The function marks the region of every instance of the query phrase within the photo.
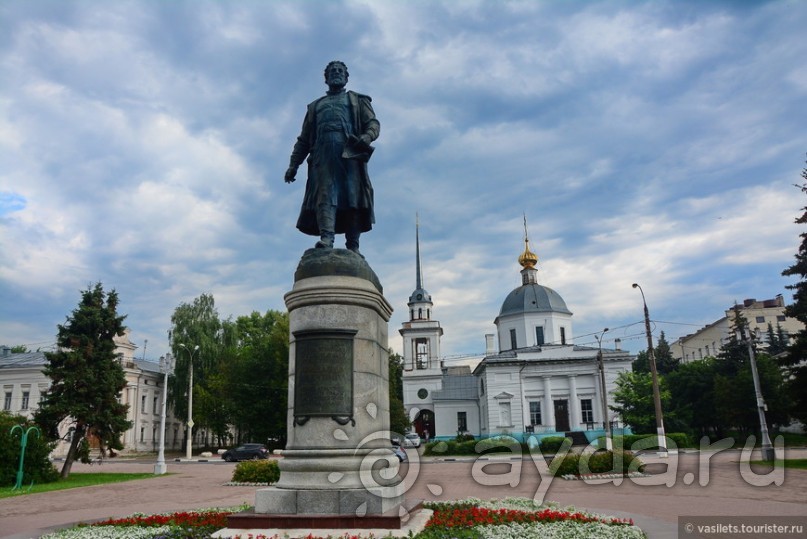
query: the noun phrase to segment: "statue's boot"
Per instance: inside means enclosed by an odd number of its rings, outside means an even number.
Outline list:
[[[335,235],[335,207],[319,207],[317,211],[317,221],[320,232],[320,239],[315,246],[317,248],[322,248],[331,249],[333,246]]]
[[[358,222],[358,214],[355,213],[351,216],[349,225],[346,234],[346,248],[364,258],[359,250],[360,228]]]

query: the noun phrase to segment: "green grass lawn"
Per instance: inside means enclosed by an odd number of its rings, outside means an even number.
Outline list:
[[[10,487],[0,489],[0,499],[16,496],[30,494],[97,485],[111,483],[115,483],[148,478],[153,477],[158,477],[151,473],[71,473],[68,478],[59,480],[53,483],[35,484],[30,489],[25,485],[19,490],[14,490]]]

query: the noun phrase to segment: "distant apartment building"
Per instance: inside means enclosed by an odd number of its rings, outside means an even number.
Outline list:
[[[748,323],[758,342],[763,350],[767,344],[768,324],[772,326],[775,332],[780,328],[787,337],[794,335],[803,329],[804,325],[796,319],[787,317],[784,313],[785,305],[783,296],[778,294],[775,298],[761,301],[754,299],[747,299],[741,304],[736,307]],[[671,345],[671,351],[674,357],[684,362],[718,356],[723,345],[729,340],[734,316],[734,306],[725,310],[725,316],[695,332],[680,338]]]

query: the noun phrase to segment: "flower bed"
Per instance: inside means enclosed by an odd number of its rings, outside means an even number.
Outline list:
[[[578,538],[641,539],[647,536],[631,521],[579,511],[572,507],[562,508],[553,503],[539,504],[527,498],[511,498],[485,501],[473,498],[450,502],[429,502],[424,505],[434,511],[424,530],[411,539],[555,539]],[[135,515],[121,519],[113,519],[59,531],[42,537],[49,539],[209,539],[212,533],[226,526],[226,517],[244,507],[156,515]],[[270,536],[234,535],[231,539],[284,539],[277,535]],[[355,539],[374,536],[344,534],[330,539]],[[311,535],[306,539],[329,539]]]

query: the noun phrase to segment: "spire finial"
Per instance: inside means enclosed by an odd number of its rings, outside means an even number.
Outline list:
[[[420,214],[416,213],[416,289],[422,289],[422,273],[420,253],[419,244],[419,215]]]
[[[524,252],[519,256],[518,261],[523,268],[534,268],[538,261],[537,255],[530,251],[527,225],[526,212],[523,216],[524,226],[524,241],[525,245]]]

